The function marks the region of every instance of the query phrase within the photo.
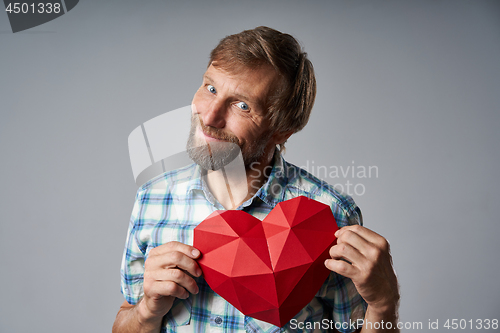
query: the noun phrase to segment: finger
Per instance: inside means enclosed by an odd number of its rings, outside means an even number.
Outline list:
[[[346,243],[342,243],[331,247],[329,253],[332,259],[336,259],[337,260],[342,259],[346,260],[351,264],[359,268],[360,267],[365,264],[367,260],[365,256],[358,251],[357,249]]]
[[[145,264],[146,269],[153,271],[158,269],[173,268],[178,268],[187,272],[193,276],[201,276],[202,272],[197,262],[193,259],[185,255],[185,253],[181,252],[173,251],[175,252],[168,252],[162,255],[157,255],[148,257]]]
[[[192,246],[178,242],[172,241],[159,246],[154,248],[150,252],[150,256],[162,255],[171,252],[175,251],[183,253],[187,256],[194,259],[198,258],[201,254],[199,250]]]
[[[184,271],[177,268],[170,268],[168,269],[163,269],[152,271],[148,271],[145,275],[145,282],[149,285],[154,285],[158,283],[169,282],[173,282],[190,292],[196,295],[199,291],[196,281],[188,274]]]
[[[335,233],[336,238],[340,238],[344,233],[351,232],[355,233],[369,242],[375,245],[380,248],[386,248],[388,244],[385,238],[373,231],[365,227],[358,225],[350,225],[352,226],[347,226],[340,229]]]
[[[324,264],[325,264],[326,268],[338,274],[352,279],[354,277],[358,274],[358,269],[352,265],[342,260],[331,259],[327,259]]]
[[[185,299],[189,297],[189,292],[185,288],[178,284],[172,281],[158,281],[155,283],[151,284],[149,288],[147,293],[148,297],[152,297],[156,298],[155,295],[162,296],[170,296],[182,299]]]
[[[362,255],[366,258],[371,253],[371,249],[375,246],[357,233],[350,230],[346,230],[341,234],[337,240],[337,245],[348,245],[353,248]]]

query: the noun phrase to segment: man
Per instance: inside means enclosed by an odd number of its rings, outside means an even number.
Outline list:
[[[259,27],[223,39],[213,51],[201,86],[194,96],[192,104],[192,126],[187,148],[194,165],[161,175],[147,183],[139,189],[133,211],[122,267],[122,290],[127,300],[122,304],[113,328],[113,332],[279,332],[280,328],[244,315],[211,290],[204,280],[196,260],[201,254],[192,244],[193,228],[216,209],[240,209],[262,220],[277,203],[301,195],[326,203],[331,207],[340,230],[336,234],[337,244],[330,249],[331,258],[324,263],[332,272],[312,301],[287,324],[280,331],[301,331],[304,324],[332,320],[340,325],[327,328],[349,333],[355,329],[350,323],[365,317],[365,326],[357,328],[363,332],[382,332],[396,325],[399,296],[387,241],[381,236],[361,226],[362,220],[360,211],[350,197],[338,193],[330,186],[285,161],[281,155],[286,139],[306,125],[314,102],[316,86],[312,65],[293,36],[265,27]],[[240,155],[245,173],[232,166]]]

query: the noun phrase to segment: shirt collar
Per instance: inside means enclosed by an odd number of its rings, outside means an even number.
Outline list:
[[[187,193],[188,193],[194,190],[203,190],[202,173],[201,167],[197,164],[193,164],[193,171],[187,187]]]
[[[207,200],[218,209],[224,209],[217,201],[210,191],[208,186],[206,182],[206,171],[201,168],[198,164],[193,164],[194,166],[192,175],[186,190],[188,195],[193,193],[193,191],[197,191],[202,192]]]
[[[250,205],[258,198],[270,206],[275,207],[280,202],[284,200],[285,192],[285,188],[288,182],[288,178],[285,167],[286,163],[278,149],[276,149],[272,161],[272,170],[266,182],[256,193],[253,197],[243,203],[236,209],[242,209]],[[187,191],[188,193],[196,190],[203,191],[208,201],[214,203],[215,199],[210,192],[203,176],[203,171],[199,165],[195,164],[193,171],[192,177],[187,187]]]
[[[285,188],[288,182],[288,177],[286,171],[285,165],[286,163],[281,155],[280,151],[276,148],[273,160],[273,166],[270,174],[266,182],[259,190],[252,199],[257,197],[270,206],[274,207],[280,202],[284,200],[285,192]]]

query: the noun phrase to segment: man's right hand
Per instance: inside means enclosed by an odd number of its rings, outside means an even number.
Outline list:
[[[202,272],[195,259],[200,256],[200,251],[191,246],[177,242],[169,242],[151,250],[145,263],[144,281],[143,283],[144,295],[140,302],[133,307],[125,301],[118,314],[113,327],[113,332],[153,332],[157,330],[161,324],[162,318],[172,307],[175,298],[187,299],[190,293],[196,294],[200,291],[193,277],[197,277],[201,276]]]
[[[195,249],[194,247],[177,242],[169,242],[151,250],[145,263],[144,282],[144,296],[142,300],[144,312],[142,314],[148,317],[162,317],[169,311],[173,304],[175,298],[185,299],[189,297],[189,293],[197,294],[199,290],[197,285],[192,276],[197,277],[201,276],[202,272],[195,260],[200,254],[199,250]]]

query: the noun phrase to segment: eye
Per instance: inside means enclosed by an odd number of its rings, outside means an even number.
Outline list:
[[[207,89],[210,93],[215,94],[217,92],[214,86],[210,85],[209,86],[208,84]]]
[[[242,110],[247,111],[249,110],[249,106],[245,103],[243,102],[240,102],[236,103],[236,105],[237,106]]]

